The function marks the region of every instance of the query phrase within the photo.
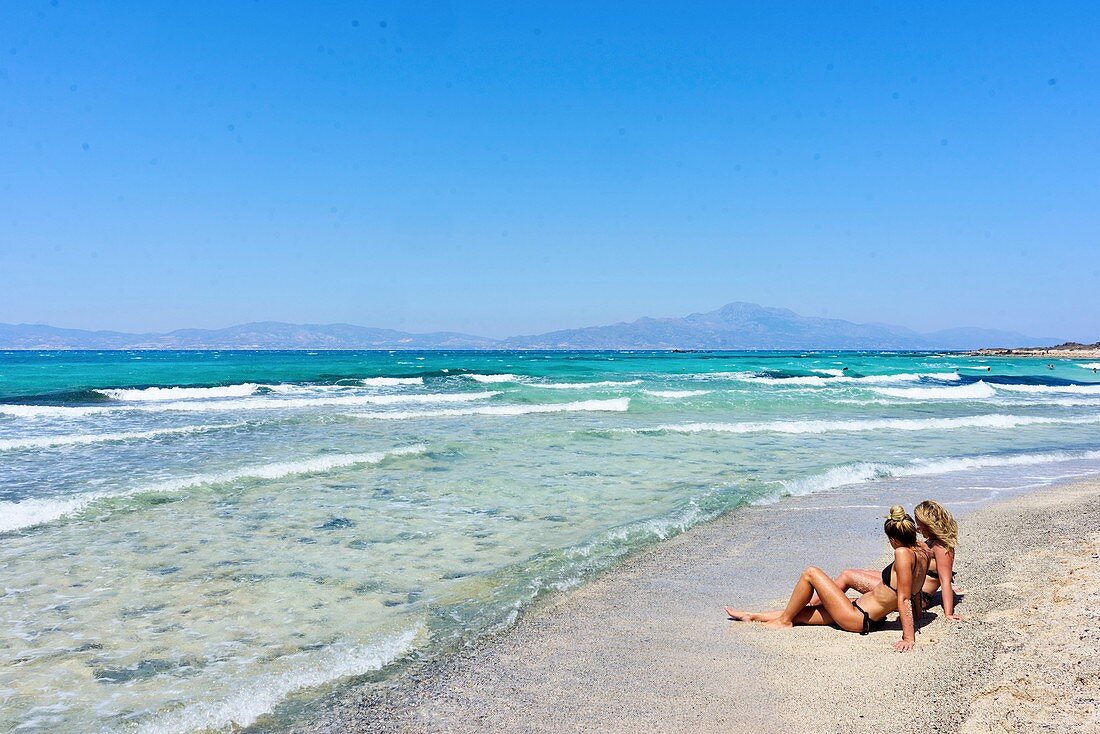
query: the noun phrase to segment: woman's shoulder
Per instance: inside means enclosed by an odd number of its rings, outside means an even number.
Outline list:
[[[895,562],[901,560],[910,560],[915,557],[918,549],[901,546],[894,549],[894,554]]]

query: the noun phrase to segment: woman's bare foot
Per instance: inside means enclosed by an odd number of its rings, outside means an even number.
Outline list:
[[[740,610],[738,610],[728,606],[724,608],[728,616],[735,621],[753,621],[753,615],[751,612]]]

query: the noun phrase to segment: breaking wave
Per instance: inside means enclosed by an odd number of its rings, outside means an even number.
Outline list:
[[[127,497],[138,495],[171,493],[206,485],[214,485],[249,479],[274,480],[296,475],[316,474],[359,465],[378,463],[390,457],[422,453],[427,450],[425,445],[413,445],[380,452],[361,454],[347,454],[323,456],[294,462],[278,462],[180,478],[114,492],[93,492],[59,498],[29,499],[17,502],[0,502],[0,533],[13,531],[47,523],[75,513],[100,500]]]
[[[869,462],[863,462],[835,467],[817,475],[787,481],[783,483],[784,495],[803,495],[825,490],[882,479],[937,475],[983,468],[1032,465],[1079,460],[1100,460],[1100,451],[1070,452],[1058,451],[1003,455],[990,455],[937,459],[920,459],[904,464],[895,465]]]
[[[578,390],[592,388],[599,388],[631,386],[641,384],[643,380],[612,381],[578,382],[548,383],[535,383],[530,386],[548,389],[571,390]]]
[[[144,431],[95,434],[81,434],[38,437],[19,439],[0,439],[0,451],[33,448],[45,448],[61,446],[150,439],[163,436],[189,434],[235,428],[246,424],[242,423],[233,423],[231,424],[203,425],[148,430]]]
[[[980,381],[966,385],[942,387],[886,388],[871,388],[876,392],[885,396],[919,400],[974,400],[990,398],[995,396],[996,392],[993,387],[983,381]]]
[[[372,645],[359,645],[348,642],[334,644],[317,653],[297,653],[281,660],[287,664],[285,671],[261,676],[233,687],[235,692],[222,700],[190,703],[175,711],[158,715],[134,730],[142,734],[186,734],[197,731],[235,731],[251,725],[261,716],[271,711],[287,696],[298,690],[317,687],[346,677],[357,676],[381,669],[412,650],[416,638],[423,633],[421,628],[413,628]]]
[[[916,431],[935,430],[950,430],[972,428],[1006,429],[1030,425],[1057,424],[1100,424],[1100,416],[1057,417],[993,414],[988,415],[948,418],[842,420],[813,420],[727,423],[709,423],[705,422],[665,425],[640,429],[622,429],[634,433],[692,433],[715,432],[743,434],[765,432],[792,434],[825,434],[835,432],[856,432],[880,430]]]
[[[99,389],[94,391],[114,400],[125,401],[156,401],[202,399],[228,398],[249,396],[262,386],[256,383],[244,383],[234,385],[215,387],[159,387],[115,389]]]
[[[673,399],[693,397],[708,394],[712,391],[706,390],[642,390],[644,394],[655,397]]]
[[[566,403],[482,406],[465,408],[418,411],[399,411],[346,414],[353,417],[386,420],[400,420],[441,417],[482,415],[489,416],[514,416],[543,413],[576,412],[626,412],[629,408],[629,397],[615,399],[581,401]]]
[[[165,412],[195,412],[249,410],[275,410],[293,408],[332,407],[347,407],[361,405],[382,405],[428,403],[450,403],[467,402],[485,399],[495,396],[498,392],[478,392],[474,393],[444,393],[385,395],[356,395],[332,397],[295,398],[261,397],[204,401],[188,401],[141,403],[106,406],[57,406],[0,404],[0,413],[17,417],[79,417],[116,411]]]

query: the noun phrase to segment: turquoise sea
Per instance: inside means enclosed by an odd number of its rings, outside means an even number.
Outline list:
[[[966,357],[951,354],[810,353],[0,352],[0,582],[0,729],[19,731],[190,732],[252,726],[275,730],[302,706],[349,682],[389,675],[400,663],[509,625],[533,599],[580,584],[624,555],[747,503],[783,502],[783,497],[914,477],[935,481],[939,498],[948,502],[961,487],[1047,481],[1100,468],[1100,362]]]

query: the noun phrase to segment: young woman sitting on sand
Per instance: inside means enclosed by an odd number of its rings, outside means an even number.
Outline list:
[[[765,612],[749,612],[726,607],[726,611],[732,620],[761,622],[768,626],[782,628],[798,625],[836,625],[846,631],[865,634],[882,628],[886,615],[899,610],[902,627],[902,639],[893,646],[897,652],[910,652],[915,645],[915,619],[919,611],[917,598],[926,576],[930,554],[918,541],[915,523],[901,506],[893,506],[884,524],[884,531],[894,551],[894,561],[882,570],[879,583],[856,600],[850,599],[842,588],[821,569],[811,566],[802,573],[784,610]],[[810,600],[816,595],[821,603],[811,605]]]
[[[941,597],[945,618],[955,621],[963,621],[963,617],[955,614],[955,590],[953,585],[955,552],[958,526],[951,513],[940,504],[932,500],[926,500],[917,505],[914,512],[917,528],[925,540],[922,544],[931,555],[927,576],[921,591],[922,610],[933,606],[933,594],[942,587]],[[880,581],[875,571],[866,569],[847,569],[833,580],[844,590],[853,589],[864,594]]]

